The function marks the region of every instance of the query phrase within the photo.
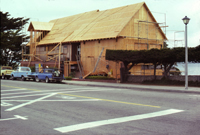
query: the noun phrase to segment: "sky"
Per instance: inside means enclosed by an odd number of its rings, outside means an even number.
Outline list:
[[[188,29],[188,47],[195,47],[200,44],[200,0],[0,0],[0,9],[3,13],[8,12],[13,17],[21,17],[30,18],[30,22],[31,21],[49,22],[51,20],[74,15],[95,10],[105,10],[137,3],[141,2],[145,2],[157,21],[158,23],[162,23],[166,22],[166,35],[168,39],[167,44],[168,42],[169,47],[184,47],[185,45],[184,37],[185,25],[182,20],[186,16],[190,18],[189,24],[187,25]],[[196,65],[189,66],[189,74],[194,75],[192,74],[200,75],[200,64]],[[24,33],[29,34],[27,31],[29,25],[28,23],[23,31]],[[180,71],[184,70],[184,65],[179,64]]]
[[[184,37],[185,25],[182,20],[187,15],[191,20],[187,26],[188,30],[188,47],[195,47],[200,44],[200,0],[0,0],[0,8],[3,13],[8,12],[13,17],[21,17],[30,18],[30,21],[48,22],[55,19],[74,15],[99,9],[99,11],[124,6],[141,2],[145,2],[150,10],[153,14],[158,23],[162,23],[166,22],[166,35],[168,39],[168,47],[184,47],[185,45]],[[29,34],[27,31],[28,23],[23,31],[27,34]]]

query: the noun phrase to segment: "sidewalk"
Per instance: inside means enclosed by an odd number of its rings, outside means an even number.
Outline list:
[[[169,92],[174,92],[187,93],[191,93],[200,94],[200,88],[198,87],[189,87],[188,90],[184,90],[186,89],[182,86],[165,86],[149,85],[143,85],[133,84],[117,83],[101,82],[86,81],[68,80],[63,80],[62,82],[70,85],[74,85],[87,86],[102,87],[119,88],[128,89],[145,90],[152,91]]]

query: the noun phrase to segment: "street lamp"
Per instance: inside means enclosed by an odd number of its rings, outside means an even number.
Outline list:
[[[187,24],[189,23],[190,17],[189,19],[186,15],[182,20],[183,20],[183,22],[185,25],[185,88],[187,91],[188,87],[188,55],[187,40]]]

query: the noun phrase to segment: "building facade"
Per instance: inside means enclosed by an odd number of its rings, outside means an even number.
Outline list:
[[[79,73],[79,76],[84,77],[91,74],[110,74],[114,77],[119,78],[120,67],[123,66],[121,62],[114,62],[105,60],[105,55],[106,49],[123,50],[148,50],[154,48],[162,49],[163,43],[167,39],[161,28],[144,2],[102,11],[97,10],[76,15],[63,18],[56,19],[49,22],[31,22],[28,29],[30,32],[30,41],[27,45],[30,49],[30,54],[23,54],[23,58],[20,65],[29,66],[39,63],[43,64],[45,66],[60,68],[60,61],[64,61],[64,75],[68,77],[71,72],[75,72]],[[138,75],[153,75],[153,70],[150,64],[143,64],[141,63],[135,66],[129,71],[133,74]],[[162,70],[157,70],[157,75],[162,74]]]

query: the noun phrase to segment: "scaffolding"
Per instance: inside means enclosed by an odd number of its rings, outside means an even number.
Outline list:
[[[133,38],[138,41],[136,42],[134,42],[134,50],[136,50],[147,49],[147,50],[151,49],[150,45],[156,45],[152,48],[158,48],[163,47],[162,45],[165,40],[159,38],[159,33],[163,31],[162,30],[161,28],[165,28],[165,33],[162,34],[165,35],[166,33],[166,27],[169,27],[167,26],[166,25],[166,18],[164,23],[159,23],[155,21],[151,21],[149,18],[149,17],[151,13],[150,11],[147,11],[147,16],[145,20],[138,19],[136,23],[135,21],[133,25],[134,29],[134,33],[132,33],[130,34],[135,36],[120,36],[118,37],[127,38]],[[165,26],[160,26],[160,25],[164,25]],[[142,46],[143,44],[143,48]]]
[[[30,50],[29,54],[24,53],[25,48],[26,49],[24,45],[22,48],[22,61],[28,61],[28,65],[27,66],[29,67],[32,61],[39,60],[41,62],[48,62],[52,60],[55,62],[54,65],[55,68],[58,63],[58,67],[60,70],[60,66],[61,56],[65,54],[61,52],[62,48],[62,42],[68,37],[66,37],[60,42],[56,45],[55,45],[50,51],[46,45],[45,47],[45,51],[47,52],[40,54],[40,50],[37,50],[39,42],[50,32],[48,31],[37,31],[31,30],[30,33],[30,42],[28,43],[29,45],[29,50]],[[45,59],[39,58],[43,56],[43,57],[47,57]],[[56,51],[57,50],[59,51]]]
[[[143,42],[142,44],[142,40],[144,43],[145,39],[147,41],[145,42],[147,50],[151,49],[150,48],[149,44],[149,40],[153,40],[155,41],[154,45],[161,45],[157,42],[159,41],[158,37],[159,25],[161,23],[153,22],[149,22],[148,20],[146,21],[138,21],[138,45],[144,44]],[[154,24],[158,27],[154,27],[155,29],[153,30],[151,30],[153,29],[149,30],[149,24]],[[143,25],[144,23],[145,32],[146,33],[142,34],[143,30],[141,26]],[[151,36],[154,35],[154,38],[151,38],[150,38],[149,34],[151,34]],[[150,31],[153,31],[153,34],[150,33],[152,32]]]

